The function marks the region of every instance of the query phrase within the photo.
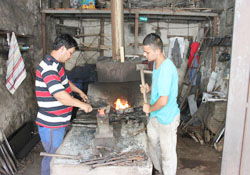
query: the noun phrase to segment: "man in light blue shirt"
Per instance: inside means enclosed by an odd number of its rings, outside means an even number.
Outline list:
[[[177,70],[175,66],[170,59],[166,58],[163,54],[163,43],[161,39],[157,34],[151,33],[146,36],[143,41],[144,56],[150,61],[154,61],[153,70],[152,80],[152,84],[151,88],[146,84],[145,86],[141,86],[141,92],[147,91],[148,93],[151,89],[151,99],[150,104],[143,104],[143,111],[146,113],[150,113],[150,117],[149,122],[147,126],[147,130],[149,143],[149,152],[154,166],[156,170],[165,175],[176,175],[177,163],[176,147],[177,137],[177,128],[179,124],[180,118],[180,111],[177,103],[178,87],[178,74]]]

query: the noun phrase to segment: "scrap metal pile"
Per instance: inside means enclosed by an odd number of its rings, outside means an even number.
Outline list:
[[[17,160],[12,150],[4,133],[1,127],[0,130],[0,175],[14,175],[17,171]]]
[[[92,159],[84,160],[83,160],[81,155],[77,155],[75,156],[71,155],[55,154],[50,154],[45,152],[41,152],[40,155],[43,156],[47,156],[59,158],[64,159],[73,159],[78,161],[80,163],[78,164],[90,166],[92,168],[94,168],[102,166],[109,166],[113,165],[118,166],[125,166],[143,165],[144,161],[148,159],[147,155],[146,155],[144,150],[135,150],[133,151],[125,152],[117,154],[118,153],[114,153],[104,157],[100,157]]]

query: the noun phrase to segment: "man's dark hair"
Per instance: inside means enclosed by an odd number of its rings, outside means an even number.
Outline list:
[[[160,37],[159,35],[158,37],[158,35],[154,33],[151,33],[149,34],[144,38],[143,43],[144,46],[148,45],[149,46],[153,48],[154,49],[161,49],[159,50],[163,51],[163,43]]]
[[[63,46],[67,47],[65,48],[68,49],[75,47],[77,50],[78,46],[78,45],[76,41],[71,35],[67,34],[62,34],[58,36],[57,36],[53,44],[53,50],[57,50],[61,48]]]

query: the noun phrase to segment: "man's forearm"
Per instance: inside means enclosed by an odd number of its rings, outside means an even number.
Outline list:
[[[79,93],[78,94],[82,92],[78,87],[76,87],[69,79],[69,84],[73,92]]]
[[[80,105],[84,102],[82,102],[79,100],[75,98],[74,98],[71,96],[65,91],[61,91],[53,95],[58,101],[67,106],[69,106],[80,107]]]
[[[150,112],[156,111],[161,109],[162,108],[168,103],[168,96],[162,96],[151,106],[150,107]]]

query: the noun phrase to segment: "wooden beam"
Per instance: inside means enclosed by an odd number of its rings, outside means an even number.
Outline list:
[[[217,13],[207,12],[197,12],[185,10],[171,9],[124,9],[124,14],[134,14],[134,16],[137,12],[143,15],[147,14],[158,15],[184,16],[196,16],[213,17],[218,15]],[[41,10],[42,13],[51,14],[111,14],[111,9],[109,8],[105,9],[90,9],[92,10],[82,9],[45,9]],[[111,7],[112,9],[112,5],[111,3]]]
[[[249,30],[250,26],[249,19],[249,13],[250,1],[239,0],[235,5],[235,12],[234,21],[233,36],[232,53],[230,73],[230,80],[229,85],[228,100],[226,122],[225,135],[222,160],[221,175],[245,175],[249,174],[250,170],[249,161],[250,163],[250,94],[250,50],[248,46],[250,46],[250,35]]]

